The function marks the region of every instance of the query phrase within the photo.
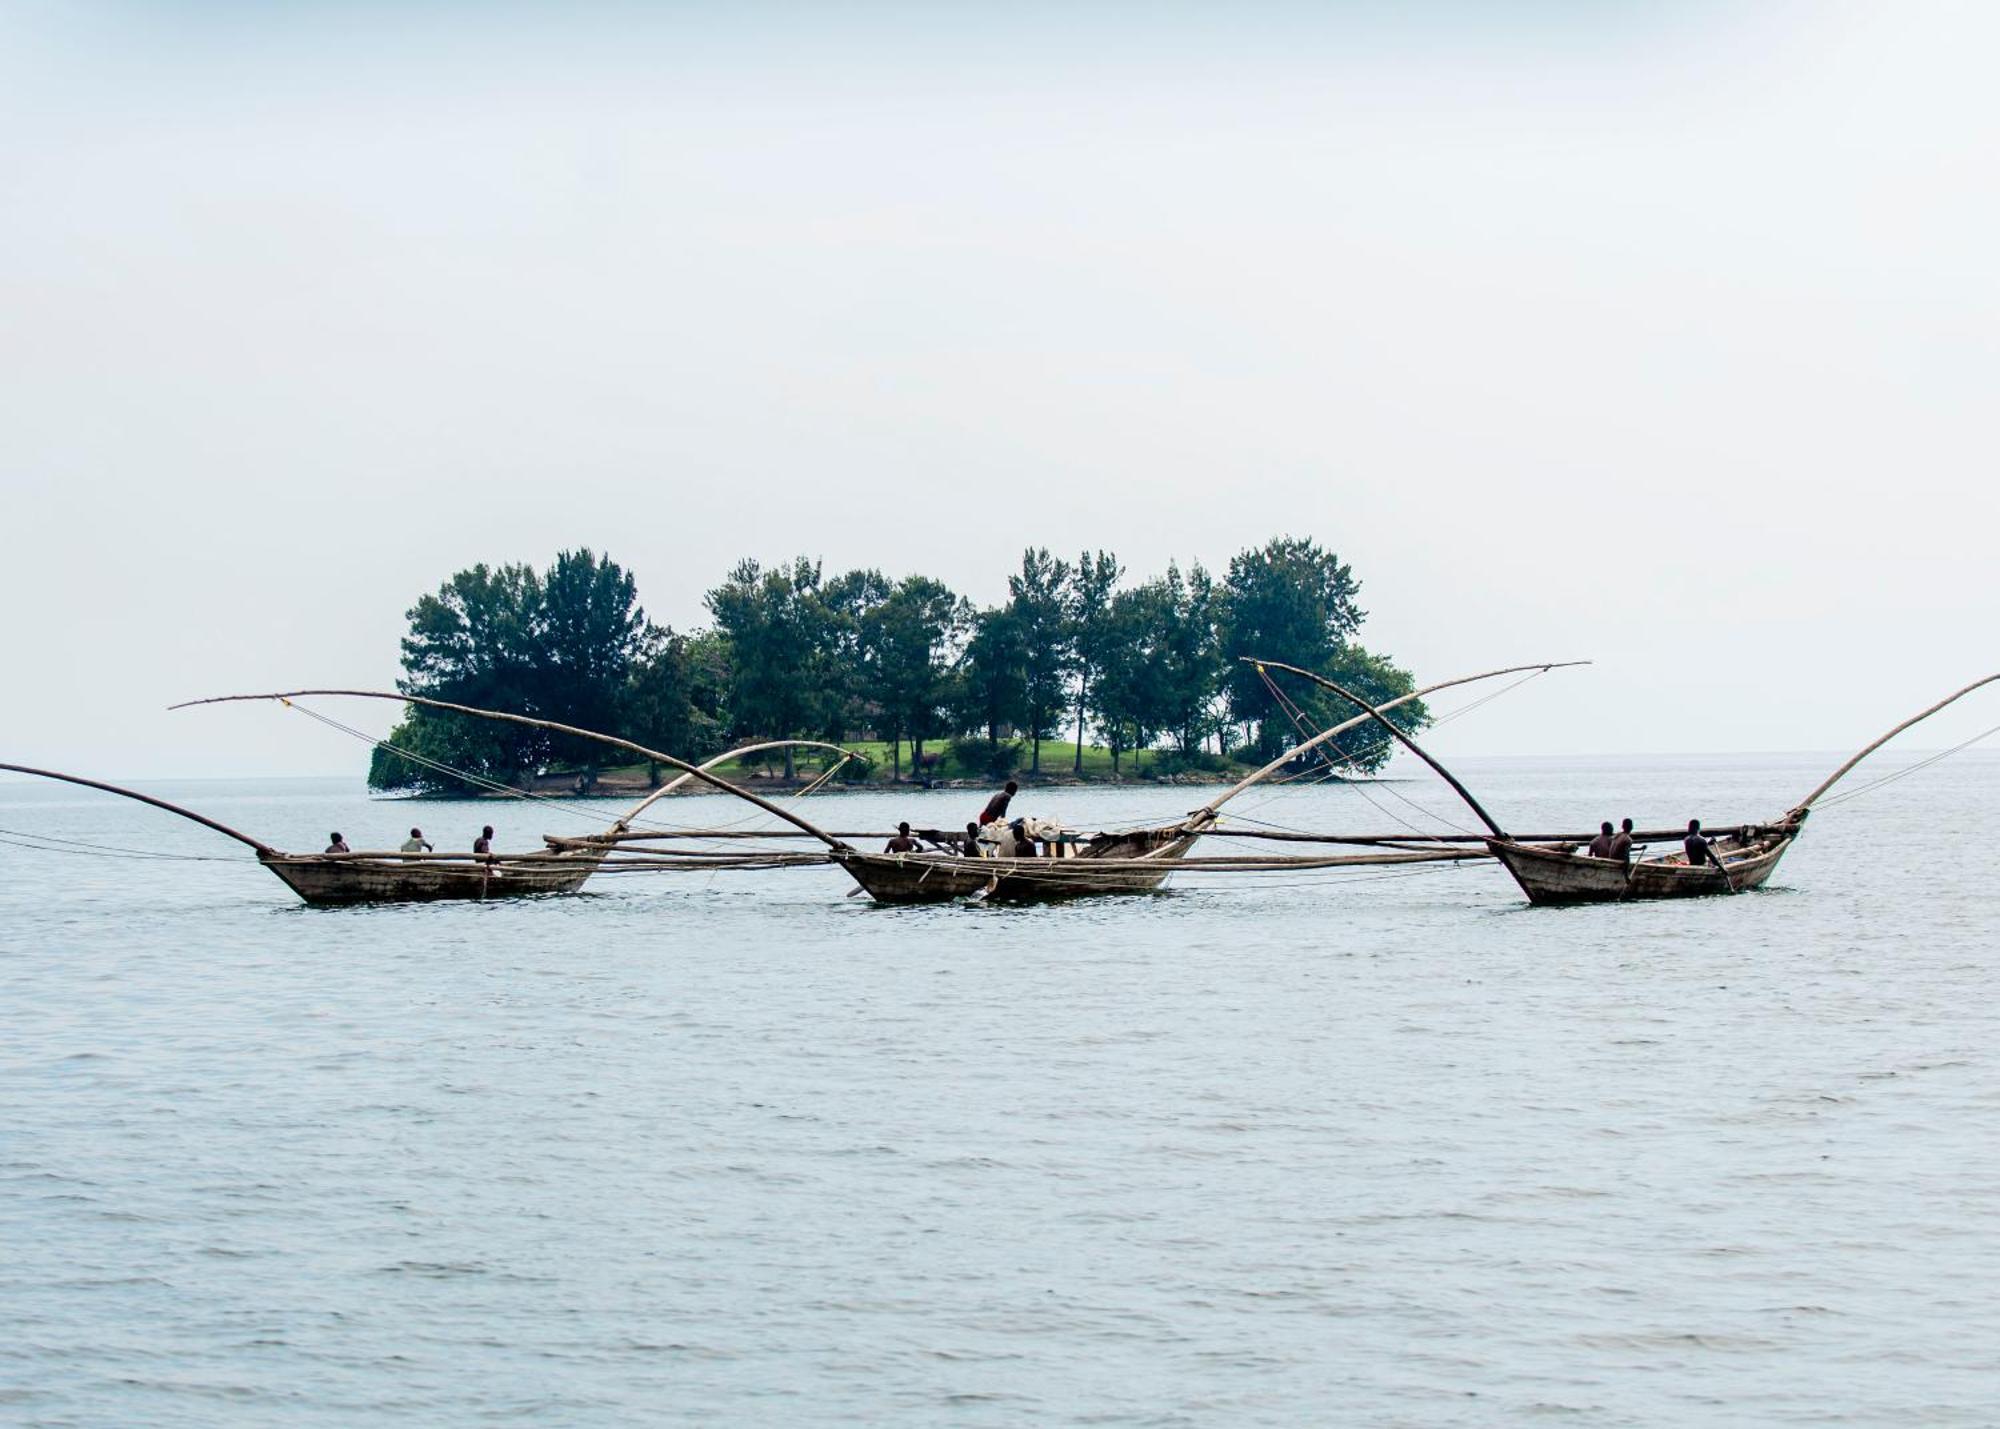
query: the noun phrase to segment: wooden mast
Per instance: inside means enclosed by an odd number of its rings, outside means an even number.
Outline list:
[[[345,689],[306,689],[282,692],[214,697],[184,702],[168,707],[174,709],[221,703],[274,700],[285,702],[302,697],[357,697],[402,702],[558,732],[599,741],[669,765],[720,790],[751,803],[838,851],[848,846],[802,818],[776,804],[677,757],[630,741],[563,723],[401,693]]]
[[[130,789],[104,782],[60,772],[15,764],[0,763],[0,769],[88,787],[147,804],[197,823],[251,847],[262,857],[281,856],[279,851],[260,841],[220,822],[168,801]]]
[[[1872,753],[1904,731],[1930,717],[1961,698],[1986,685],[2000,680],[2000,674],[1992,674],[1977,680],[1900,723],[1863,748],[1832,773],[1789,813],[1792,818],[1803,816],[1816,801]]]
[[[1368,712],[1326,730],[1281,755],[1190,815],[1189,822],[1211,819],[1222,806],[1298,757],[1379,715],[1359,700],[1353,700]],[[1380,709],[1385,711],[1441,690],[1511,674],[1533,671],[1539,672],[1591,663],[1585,660],[1534,664],[1500,669],[1432,684],[1385,703]],[[1324,677],[1288,664],[1245,657],[1247,663],[1275,668],[1305,676],[1348,698],[1354,698]],[[1391,725],[1391,733],[1401,734]]]
[[[1507,840],[1508,836],[1462,783],[1416,743],[1411,737],[1387,719],[1383,713],[1357,695],[1332,681],[1321,679],[1326,688],[1342,696],[1359,707],[1420,758],[1453,788],[1498,840]]]

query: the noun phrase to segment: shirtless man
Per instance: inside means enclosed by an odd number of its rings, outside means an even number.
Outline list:
[[[1625,864],[1631,863],[1631,852],[1634,844],[1633,835],[1633,820],[1628,817],[1622,820],[1620,830],[1611,840],[1609,856]]]
[[[1590,857],[1607,859],[1613,857],[1612,850],[1614,828],[1611,822],[1605,820],[1601,825],[1601,832],[1588,846],[1587,852]]]
[[[1699,819],[1690,819],[1688,826],[1688,832],[1684,842],[1686,861],[1692,867],[1718,863],[1707,839],[1700,831]]]
[[[898,823],[898,833],[886,843],[884,853],[911,853],[919,851],[920,845],[911,835],[911,827],[908,821]]]
[[[995,821],[1005,820],[1012,796],[1019,790],[1016,781],[1008,780],[1003,791],[991,796],[977,822],[982,827]]]
[[[342,836],[337,830],[330,834],[330,841],[324,853],[333,854],[343,854],[350,853],[351,849]]]

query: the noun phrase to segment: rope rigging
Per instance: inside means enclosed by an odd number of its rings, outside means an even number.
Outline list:
[[[243,860],[232,856],[186,854],[134,849],[23,831],[0,829],[0,842],[33,851],[133,860],[242,864]]]
[[[1824,799],[1817,807],[1822,808],[1832,807],[1856,798],[1907,777],[1979,743],[2000,732],[2000,725],[1996,725],[1958,744],[1936,752],[1901,769],[1880,776],[1864,784]]]
[[[1462,834],[1474,833],[1446,815],[1425,807],[1391,785],[1372,778],[1345,780],[1362,798],[1384,815],[1414,833],[1426,832],[1375,800],[1368,791],[1368,785],[1378,788],[1420,813]],[[1540,668],[1469,702],[1431,721],[1431,728],[1440,727],[1471,713],[1549,672]],[[1358,762],[1394,742],[1387,733],[1372,731],[1347,758],[1348,767],[1357,775],[1367,775]],[[1247,809],[1263,808],[1290,791],[1342,777],[1330,772],[1316,776],[1302,785],[1288,780],[1273,780],[1273,784],[1290,784],[1289,788],[1276,789],[1269,795],[1248,805]],[[1281,824],[1248,818],[1245,811],[1235,811],[1230,818],[1288,832],[1300,831]],[[1261,672],[1267,684],[1271,683],[1269,672]],[[1216,836],[1226,837],[1226,831],[1216,830]]]
[[[389,752],[414,764],[493,792],[541,804],[551,809],[598,824],[603,822],[601,811],[581,809],[569,800],[515,787],[466,770],[462,770],[373,736],[330,716],[286,698],[279,701],[283,705],[337,731]]]

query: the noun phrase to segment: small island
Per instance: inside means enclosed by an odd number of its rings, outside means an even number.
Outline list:
[[[1114,553],[1100,550],[1069,560],[1027,549],[1001,603],[981,609],[934,577],[859,569],[828,577],[821,561],[802,556],[774,567],[742,559],[704,597],[710,624],[684,633],[648,620],[632,574],[591,549],[560,552],[548,567],[478,565],[455,573],[408,610],[399,688],[410,695],[516,712],[610,733],[694,760],[755,739],[823,739],[865,755],[834,773],[841,783],[1197,782],[1236,777],[1336,718],[1327,694],[1282,694],[1245,657],[1281,660],[1328,672],[1369,699],[1385,703],[1415,688],[1409,672],[1358,644],[1360,585],[1349,566],[1313,541],[1284,536],[1236,555],[1219,578],[1197,563],[1134,582]],[[377,790],[458,797],[531,791],[616,794],[659,785],[656,766],[608,763],[599,744],[413,706],[372,757],[368,783]],[[786,749],[729,775],[784,786],[808,784],[826,773]],[[1388,759],[1388,746],[1360,731],[1326,755],[1343,768],[1372,771]],[[1398,713],[1413,731],[1429,722],[1420,700]]]

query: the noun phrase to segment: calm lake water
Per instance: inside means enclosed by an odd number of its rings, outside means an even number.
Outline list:
[[[0,785],[0,828],[220,859],[130,862],[0,847],[0,1419],[33,1424],[715,1423],[1487,1424],[1548,1416],[1583,1425],[1690,1423],[1990,1424],[2000,1420],[2000,964],[1992,891],[2000,760],[1971,753],[1818,816],[1765,893],[1682,904],[1531,911],[1499,869],[1183,879],[1161,896],[1044,908],[867,906],[837,870],[601,878],[585,896],[524,903],[311,911],[225,840],[135,805],[55,785]],[[1833,755],[1668,761],[1465,761],[1461,773],[1513,827],[1775,816],[1837,762]],[[415,817],[441,846],[463,847],[487,818],[512,848],[598,821],[516,806],[370,802],[355,781],[155,786],[285,847],[391,844]],[[1296,827],[1393,830],[1420,805],[1461,825],[1465,812],[1414,770],[1394,785],[1262,796],[1247,814]],[[817,796],[808,808],[845,827],[964,822],[977,794]],[[1039,793],[1017,805],[1087,823],[1175,814],[1205,791]],[[738,820],[741,810],[707,797],[667,805],[676,823]]]

